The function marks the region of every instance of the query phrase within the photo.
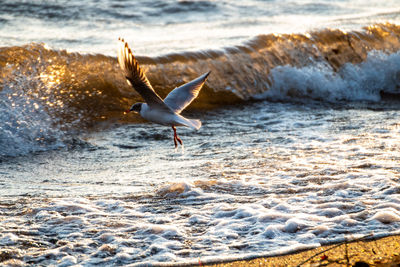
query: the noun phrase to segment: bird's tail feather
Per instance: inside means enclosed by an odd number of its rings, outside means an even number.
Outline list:
[[[200,129],[200,128],[202,124],[200,120],[194,119],[188,119],[182,116],[179,116],[179,120],[181,124],[181,125],[189,127],[196,130]]]
[[[196,119],[188,119],[188,122],[189,120],[191,124],[194,129],[199,130],[202,125],[201,121]]]

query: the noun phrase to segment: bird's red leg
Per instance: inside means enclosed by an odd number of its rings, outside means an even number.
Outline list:
[[[181,144],[179,145],[183,145],[182,141],[177,135],[176,137],[177,141]]]
[[[177,144],[177,137],[176,130],[175,126],[172,126],[172,128],[174,132],[174,141],[175,147],[176,149],[178,145]]]
[[[174,126],[172,126],[172,128],[174,132],[174,139],[175,147],[177,147],[177,141],[182,145],[183,145],[182,141],[177,135],[176,131],[176,127]]]

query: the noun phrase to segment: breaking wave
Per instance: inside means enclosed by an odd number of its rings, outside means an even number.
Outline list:
[[[327,29],[306,34],[271,34],[258,36],[242,45],[215,50],[176,53],[158,57],[142,57],[138,56],[138,60],[147,72],[148,77],[156,91],[163,97],[173,88],[192,79],[209,70],[213,71],[200,96],[190,107],[197,109],[205,109],[255,99],[267,99],[285,101],[308,99],[332,102],[343,101],[380,101],[382,93],[400,94],[400,26],[389,24],[380,24],[367,27],[361,31],[347,32],[339,30]],[[127,121],[137,120],[132,116],[123,116],[122,111],[141,98],[127,84],[115,58],[102,55],[71,53],[64,50],[53,50],[42,44],[33,43],[24,46],[0,48],[0,118],[4,123],[0,127],[0,144],[2,148],[0,155],[17,155],[54,147],[62,146],[65,133],[78,129],[87,129],[102,122]]]

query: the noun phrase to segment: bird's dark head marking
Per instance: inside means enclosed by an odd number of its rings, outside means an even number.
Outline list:
[[[129,110],[130,111],[137,112],[135,113],[140,113],[142,106],[143,103],[136,103],[134,104],[133,104]]]

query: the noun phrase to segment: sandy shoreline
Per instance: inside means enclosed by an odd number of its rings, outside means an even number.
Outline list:
[[[205,264],[200,260],[195,264],[181,264],[174,265],[162,264],[159,266],[206,266],[219,267],[252,266],[330,266],[347,266],[364,267],[368,266],[391,267],[400,266],[400,235],[396,235],[386,237],[357,241],[328,245],[295,253],[278,256],[264,257],[248,260],[242,260],[212,264]],[[25,266],[24,262],[17,259],[13,259],[11,255],[5,255],[8,253],[0,253],[0,266]]]
[[[229,266],[356,266],[360,267],[367,266],[400,266],[400,235],[396,235],[383,238],[349,242],[324,246],[292,254],[270,257],[265,257],[244,261],[237,261],[226,263],[215,264],[206,266],[222,267]]]

